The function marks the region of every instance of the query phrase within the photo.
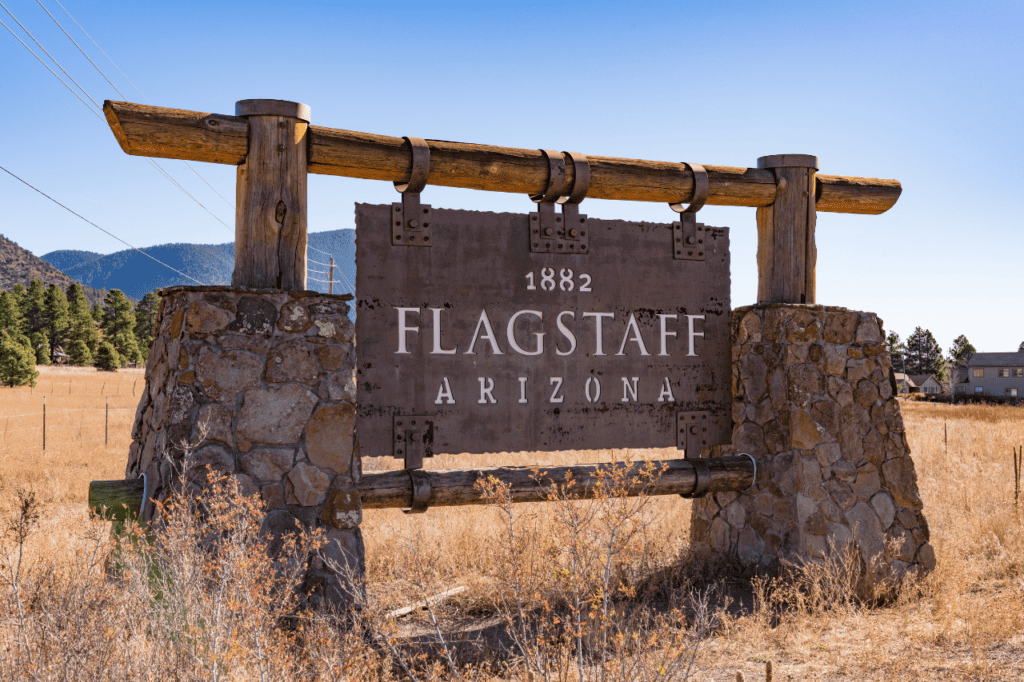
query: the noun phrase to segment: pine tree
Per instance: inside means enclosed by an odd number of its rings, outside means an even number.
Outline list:
[[[58,346],[63,346],[69,334],[71,327],[68,301],[63,290],[52,284],[47,288],[44,298],[44,316],[46,324],[45,330],[49,339],[51,353]]]
[[[69,336],[73,345],[75,341],[82,341],[87,347],[91,355],[96,352],[99,342],[99,334],[95,320],[82,287],[76,283],[72,283],[68,288],[67,293],[71,329]]]
[[[91,315],[97,324],[102,325],[103,317],[103,309],[98,303],[93,305],[91,311]]]
[[[37,331],[29,335],[30,343],[31,348],[35,355],[37,365],[47,365],[51,364],[50,345],[48,337],[45,331]]]
[[[20,311],[17,298],[15,294],[6,292],[0,292],[0,330],[5,330],[12,334],[19,334],[22,327]]]
[[[894,332],[890,332],[886,338],[886,344],[892,362],[893,370],[902,373],[904,370],[904,365],[906,346],[901,342],[898,334]]]
[[[33,278],[21,301],[21,313],[23,321],[22,331],[30,337],[35,333],[46,329],[45,312],[45,290],[41,281]]]
[[[114,346],[109,341],[104,341],[99,344],[97,353],[95,357],[94,364],[96,368],[102,371],[109,371],[116,372],[120,364],[120,358]]]
[[[958,367],[965,367],[973,355],[977,352],[975,348],[964,335],[959,335],[954,341],[949,351],[949,360]]]
[[[153,334],[160,298],[155,292],[149,292],[140,300],[135,309],[136,322],[135,333],[138,343],[143,362],[147,360],[154,338]]]
[[[93,357],[87,345],[81,340],[73,340],[67,350],[69,357],[70,364],[78,366],[90,366],[93,362]]]
[[[930,374],[941,378],[945,374],[942,361],[943,353],[941,348],[936,341],[930,331],[917,327],[906,343],[906,365],[908,374]]]
[[[104,300],[103,318],[102,327],[105,339],[112,342],[123,362],[137,362],[141,360],[135,335],[136,320],[130,300],[120,290],[112,289]]]
[[[35,380],[38,376],[35,366],[35,357],[31,350],[15,340],[4,330],[0,330],[0,382],[9,387],[24,385],[35,386]]]

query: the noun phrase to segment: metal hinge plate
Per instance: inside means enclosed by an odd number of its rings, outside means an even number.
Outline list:
[[[424,457],[433,457],[434,427],[434,421],[431,415],[395,415],[393,419],[393,457],[400,459],[405,459],[405,469],[418,469],[422,467]]]
[[[705,226],[695,221],[693,214],[683,214],[681,222],[673,222],[673,255],[675,260],[686,260],[705,261]]]
[[[530,252],[538,253],[586,254],[589,250],[589,234],[586,215],[580,215],[577,207],[564,206],[562,212],[555,212],[553,204],[540,204],[538,212],[530,213]]]
[[[679,411],[677,415],[677,448],[685,450],[685,459],[701,458],[701,451],[715,444],[709,439],[710,416],[709,411]]]
[[[427,247],[431,246],[431,205],[419,204],[419,195],[414,195],[416,200],[412,202],[410,195],[403,195],[403,201],[392,203],[392,245],[416,246]]]

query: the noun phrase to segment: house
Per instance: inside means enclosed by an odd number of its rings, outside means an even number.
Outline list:
[[[909,375],[899,372],[895,372],[894,375],[897,386],[897,392],[900,394],[912,393],[935,394],[939,394],[943,392],[941,384],[934,376],[929,374]]]
[[[1024,343],[1021,343],[1017,352],[975,353],[967,364],[965,381],[957,383],[956,389],[957,395],[996,398],[1024,398]]]

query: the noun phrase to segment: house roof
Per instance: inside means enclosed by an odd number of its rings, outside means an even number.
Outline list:
[[[914,382],[913,378],[908,376],[901,372],[894,372],[894,377],[897,383],[906,383],[908,387],[917,387],[917,383]]]
[[[968,367],[1024,367],[1024,349],[1015,352],[975,353],[968,362]]]
[[[910,378],[913,383],[912,386],[921,386],[925,383],[930,379],[931,379],[938,383],[937,379],[935,379],[933,375],[927,374],[922,374],[918,375],[910,375]]]

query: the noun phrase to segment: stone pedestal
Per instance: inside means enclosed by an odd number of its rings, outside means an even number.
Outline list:
[[[749,568],[776,569],[781,558],[795,561],[821,559],[832,548],[854,548],[861,560],[860,592],[868,595],[881,580],[900,577],[910,571],[933,569],[935,561],[898,403],[895,399],[895,383],[880,321],[874,314],[814,305],[764,304],[734,310],[732,321],[734,442],[726,451],[751,453],[760,463],[755,487],[745,493],[718,493],[694,502],[691,533],[693,550],[699,555],[735,561]]]
[[[148,495],[161,501],[176,482],[186,450],[195,474],[206,465],[235,477],[244,491],[261,496],[267,509],[264,530],[275,536],[295,528],[296,521],[307,527],[325,526],[328,543],[324,555],[361,575],[364,568],[364,550],[359,528],[361,512],[355,486],[362,470],[354,437],[355,405],[353,326],[347,316],[349,295],[335,296],[306,291],[258,291],[220,287],[177,287],[164,290],[157,319],[155,339],[146,370],[147,390],[138,407],[127,469],[127,477],[147,476]],[[341,605],[346,601],[338,579],[316,558],[308,566],[307,585],[312,599]],[[147,520],[153,515],[153,504],[147,503],[143,514]]]

